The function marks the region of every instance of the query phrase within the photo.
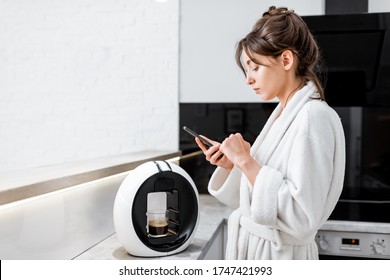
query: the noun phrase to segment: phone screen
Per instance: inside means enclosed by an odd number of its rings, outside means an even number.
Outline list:
[[[201,141],[202,141],[202,143],[209,147],[210,147],[214,146],[208,141],[204,138],[199,135],[199,134],[185,126],[183,126],[183,129],[187,132],[193,136],[197,138]]]

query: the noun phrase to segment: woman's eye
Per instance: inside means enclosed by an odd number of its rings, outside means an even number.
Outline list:
[[[257,66],[253,68],[250,70],[254,72],[258,71],[259,67],[260,66]]]

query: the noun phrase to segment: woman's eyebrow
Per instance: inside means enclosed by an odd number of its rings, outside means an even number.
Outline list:
[[[247,63],[245,64],[249,66],[252,61],[253,64],[253,61],[249,59],[245,62]]]

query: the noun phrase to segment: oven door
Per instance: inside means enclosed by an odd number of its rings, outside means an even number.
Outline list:
[[[344,185],[343,191],[341,197],[341,201],[360,203],[384,203],[389,204],[390,200],[390,107],[338,107],[334,108],[340,117],[344,128],[346,147],[346,165]]]

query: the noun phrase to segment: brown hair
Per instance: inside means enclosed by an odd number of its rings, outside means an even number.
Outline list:
[[[324,92],[322,83],[320,77],[324,79],[324,68],[321,62],[320,54],[318,46],[314,38],[306,24],[301,17],[296,14],[293,10],[289,10],[284,7],[277,8],[272,5],[255,24],[251,32],[237,44],[235,57],[237,63],[245,74],[245,68],[241,60],[242,51],[245,51],[251,60],[257,64],[256,60],[252,54],[258,54],[266,56],[271,56],[275,58],[282,54],[283,51],[290,50],[297,59],[296,70],[296,75],[303,78],[305,82],[312,81],[315,85],[320,95],[320,99],[324,100]]]

